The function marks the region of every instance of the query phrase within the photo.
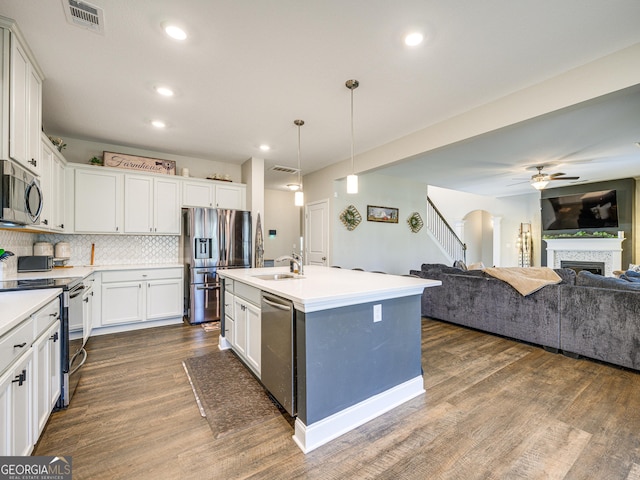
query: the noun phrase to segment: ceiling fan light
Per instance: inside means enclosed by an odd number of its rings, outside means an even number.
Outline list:
[[[300,185],[298,184],[287,184],[287,188],[291,191],[298,191],[300,189]]]
[[[542,190],[548,185],[549,181],[547,180],[533,180],[531,183],[531,184],[534,188],[538,190]]]

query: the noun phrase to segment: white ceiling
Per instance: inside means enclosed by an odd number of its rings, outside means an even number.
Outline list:
[[[46,131],[66,136],[239,164],[251,156],[266,158],[266,167],[297,164],[297,134],[294,119],[305,120],[301,133],[303,174],[350,157],[350,93],[343,83],[353,77],[361,82],[354,94],[356,155],[640,42],[640,2],[636,0],[589,2],[582,0],[447,0],[348,0],[253,0],[91,0],[105,11],[104,36],[67,24],[61,0],[0,0],[0,14],[17,20],[45,74],[43,93],[43,123]],[[428,170],[431,184],[496,195],[496,176],[501,183],[529,176],[523,167],[548,159],[595,160],[562,169],[593,181],[603,175],[630,176],[612,168],[638,162],[638,152],[630,150],[629,139],[639,141],[637,89],[633,93],[635,114],[625,101],[614,103],[625,109],[625,122],[611,122],[619,116],[603,101],[557,116],[551,115],[471,140],[388,169],[387,174],[415,175]],[[191,36],[180,44],[163,35],[160,24],[170,19],[182,23]],[[402,35],[413,28],[423,31],[427,41],[412,50],[401,44]],[[291,176],[267,171],[266,185],[273,188],[290,182]],[[168,84],[178,92],[173,98],[160,98],[152,89],[157,84]],[[149,125],[157,117],[169,125],[161,132]],[[510,187],[500,194],[514,194],[526,186]],[[574,126],[558,138],[558,125]],[[273,148],[266,154],[257,149],[262,142]],[[580,112],[590,115],[586,128]]]

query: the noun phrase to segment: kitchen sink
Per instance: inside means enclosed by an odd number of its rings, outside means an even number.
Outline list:
[[[255,275],[252,277],[264,280],[284,280],[297,279],[301,279],[306,278],[300,275],[285,273],[275,273],[277,274]]]

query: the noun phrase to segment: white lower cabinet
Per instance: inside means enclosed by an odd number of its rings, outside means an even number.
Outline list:
[[[235,286],[233,295],[226,288],[224,293],[225,313],[225,337],[234,350],[259,377],[261,372],[261,310],[259,306],[261,291],[238,282],[234,282]],[[232,306],[230,310],[228,305]]]
[[[38,438],[42,432],[50,414],[54,407],[61,393],[61,341],[60,321],[58,320],[53,324],[34,342],[34,359],[37,375],[34,391],[35,404],[34,431],[34,438]]]
[[[55,298],[35,313],[25,318],[12,329],[0,337],[0,456],[23,456],[30,455],[61,393],[61,363],[60,318],[59,299]]]
[[[103,272],[101,282],[101,293],[100,297],[101,307],[100,322],[95,321],[97,327],[157,320],[182,316],[183,281],[182,276],[182,268],[172,268],[116,271]]]
[[[33,419],[33,353],[30,348],[13,367],[0,378],[0,423],[3,437],[0,441],[0,456],[29,456],[34,446],[32,423]]]

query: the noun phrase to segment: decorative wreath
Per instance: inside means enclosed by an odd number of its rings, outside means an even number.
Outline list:
[[[407,222],[411,231],[414,233],[416,233],[422,228],[424,224],[422,219],[419,213],[418,212],[414,212],[408,217]]]
[[[362,218],[355,206],[350,205],[342,211],[339,217],[342,222],[349,231],[353,231],[361,222]]]

